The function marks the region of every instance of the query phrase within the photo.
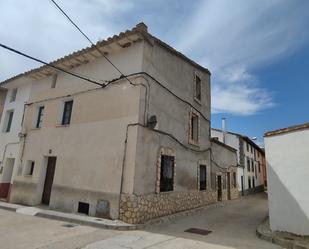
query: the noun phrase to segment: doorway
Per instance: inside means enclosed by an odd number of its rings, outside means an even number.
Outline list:
[[[3,169],[2,181],[0,184],[0,198],[8,199],[11,186],[11,183],[13,172],[15,160],[15,158],[7,158]]]
[[[48,157],[47,167],[46,171],[46,175],[44,185],[42,197],[42,204],[44,204],[49,205],[51,193],[54,177],[55,170],[56,164],[56,157]]]
[[[227,194],[228,200],[231,200],[231,187],[230,182],[231,184],[230,179],[230,172],[228,172],[227,175]]]
[[[218,175],[217,178],[217,195],[218,201],[222,201],[222,179],[221,175]]]
[[[241,176],[241,188],[242,196],[244,196],[244,178],[245,177]]]

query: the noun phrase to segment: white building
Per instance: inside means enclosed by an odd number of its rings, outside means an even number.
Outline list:
[[[265,147],[267,168],[268,184],[269,208],[270,226],[273,231],[285,231],[301,235],[309,235],[309,187],[308,183],[309,169],[309,123],[295,126],[265,133]]]
[[[25,103],[28,101],[30,93],[31,87],[31,83],[23,77],[14,82],[14,84],[7,84],[4,81],[1,85],[2,88],[7,89],[7,93],[5,99],[1,118],[0,127],[0,198],[5,199],[9,199],[9,195],[11,186],[18,167],[20,162],[20,143],[19,134],[21,131]]]
[[[251,193],[263,191],[264,187],[263,172],[265,169],[262,162],[262,158],[264,157],[264,153],[262,149],[257,145],[249,138],[240,134],[224,131],[219,129],[211,128],[211,136],[228,145],[237,150],[238,170],[237,174],[238,176],[237,183],[238,181],[238,188],[242,195],[245,195]]]

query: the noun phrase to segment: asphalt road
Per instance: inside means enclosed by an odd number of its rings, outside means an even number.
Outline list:
[[[229,205],[219,208],[206,210],[200,213],[179,219],[170,223],[161,225],[153,226],[141,231],[116,231],[99,229],[85,226],[78,226],[68,227],[69,223],[36,217],[19,214],[3,210],[0,210],[0,248],[3,249],[32,249],[36,248],[65,249],[81,248],[88,249],[119,249],[128,248],[137,249],[148,248],[155,249],[159,248],[188,249],[204,249],[251,248],[268,249],[280,247],[257,238],[255,232],[256,227],[263,219],[267,214],[267,198],[263,195],[259,194],[248,197],[242,200],[232,201]],[[185,232],[186,229],[195,228],[211,231],[208,235],[202,235]]]

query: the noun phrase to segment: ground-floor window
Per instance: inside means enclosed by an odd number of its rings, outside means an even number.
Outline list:
[[[206,190],[207,182],[207,174],[206,165],[200,165],[199,178],[199,190]]]
[[[251,186],[251,180],[249,176],[248,181],[248,187],[250,190]]]
[[[174,167],[175,159],[173,156],[161,155],[161,161],[160,188],[160,192],[162,192],[173,191],[174,187]]]

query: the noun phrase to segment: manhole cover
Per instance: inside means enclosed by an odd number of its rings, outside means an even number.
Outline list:
[[[184,231],[185,232],[192,233],[202,235],[207,235],[213,231],[204,230],[206,229],[192,228],[190,228]]]
[[[64,224],[61,226],[71,228],[78,226],[79,225],[75,224],[67,223],[69,224]]]

